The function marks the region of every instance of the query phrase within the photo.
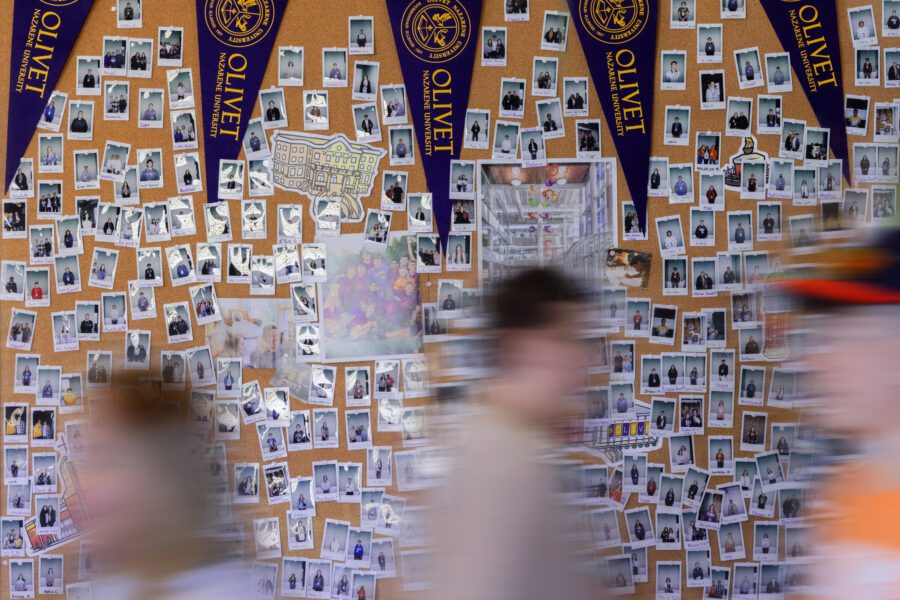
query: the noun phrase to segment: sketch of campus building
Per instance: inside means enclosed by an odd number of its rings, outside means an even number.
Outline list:
[[[361,198],[370,195],[377,178],[379,161],[387,153],[383,149],[351,141],[343,134],[324,136],[313,134],[278,131],[272,136],[273,174],[274,184],[282,189],[299,193],[308,197],[314,206],[318,198],[340,198],[342,221],[360,222],[364,215]]]

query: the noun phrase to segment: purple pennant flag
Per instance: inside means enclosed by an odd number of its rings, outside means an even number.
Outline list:
[[[7,147],[5,189],[8,189],[21,159],[26,150],[59,77],[93,4],[93,0],[15,0],[12,27],[11,61],[7,126]]]
[[[458,158],[462,145],[472,69],[482,8],[482,0],[386,0],[388,10],[414,125],[442,245],[445,249],[450,226],[452,207],[449,195],[450,161]]]
[[[286,6],[288,0],[196,0],[202,107],[206,177],[209,202],[217,202],[220,159],[235,160],[239,155],[243,140]]]
[[[835,157],[841,160],[845,178],[850,182],[850,166],[847,155],[846,130],[844,116],[840,50],[837,19],[837,3],[833,0],[761,0],[762,5],[783,47],[788,51],[794,71],[809,100],[821,126],[830,129],[830,146]]]
[[[568,0],[569,5],[589,67],[596,91],[618,154],[642,231],[646,232],[648,172],[649,168],[656,46],[658,4],[656,0]]]

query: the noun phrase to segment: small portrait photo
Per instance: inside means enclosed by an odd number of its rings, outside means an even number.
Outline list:
[[[101,83],[102,78],[101,71],[101,57],[97,56],[78,56],[76,63],[76,94],[80,96],[100,96],[102,92]]]
[[[28,287],[26,297],[25,295],[26,306],[31,307],[45,307],[49,306],[51,297],[49,268],[45,267],[26,267],[25,272],[25,283]]]
[[[868,190],[864,188],[862,189],[845,189],[842,210],[842,221],[845,226],[849,228],[859,226],[863,224],[867,221],[868,206]]]
[[[504,8],[504,18],[506,22],[515,21],[529,21],[530,17],[529,6],[529,0],[506,0]]]
[[[671,14],[670,27],[673,29],[693,29],[696,23],[695,0],[671,0]]]
[[[116,5],[117,27],[121,29],[124,28],[142,28],[142,0],[117,0]]]
[[[754,535],[753,560],[758,561],[774,561],[778,555],[778,543],[779,537],[778,532],[779,528],[777,524],[762,522],[756,522],[754,525]],[[748,593],[753,589],[749,584],[748,578]]]
[[[326,130],[329,126],[329,99],[327,90],[316,90],[312,91],[304,91],[304,102],[303,106],[304,124],[304,130]]]
[[[139,119],[138,123],[140,128],[162,128],[163,124],[163,89],[147,89],[141,88],[139,91]]]
[[[241,160],[232,160],[220,159],[219,166],[219,183],[217,192],[218,198],[223,200],[230,199],[241,200],[244,195],[244,171],[245,163]]]
[[[652,402],[651,415],[651,434],[668,436],[674,432],[676,403],[674,399],[670,399],[659,397],[654,397]],[[644,380],[649,383],[659,380],[658,368],[660,364],[658,357],[641,357],[644,358],[649,358],[648,365],[649,370],[645,375]],[[649,387],[659,390],[659,385]]]
[[[668,179],[670,186],[669,201],[673,204],[687,203],[688,204],[693,203],[695,195],[694,190],[693,166],[690,162],[685,164],[669,164],[668,169]]]
[[[129,38],[128,43],[128,77],[150,78],[152,75],[153,39]]]
[[[679,433],[686,434],[698,434],[702,435],[704,431],[704,411],[703,406],[704,398],[701,396],[691,396],[681,395],[679,398]],[[669,373],[666,373],[670,379],[673,377],[673,366],[669,366]],[[678,377],[683,377],[683,373],[675,375]]]
[[[768,90],[770,94],[786,93],[792,91],[792,75],[789,57],[788,53],[765,53],[766,74]]]
[[[882,0],[882,35],[886,37],[900,37],[900,0]]]
[[[872,186],[873,210],[872,217],[873,223],[886,223],[895,216],[897,207],[896,196],[896,189],[893,187],[880,187]]]
[[[650,307],[650,301],[645,299],[629,298],[626,305],[626,332],[629,337],[648,337],[650,332],[650,318],[651,314]]]
[[[753,100],[751,98],[733,97],[728,97],[727,102],[726,114],[727,118],[726,127],[726,136],[733,136],[744,137],[750,133],[750,126],[752,115]]]
[[[67,135],[68,139],[79,140],[91,140],[93,135],[94,101],[72,101],[69,103],[69,116],[70,120]],[[12,186],[10,190],[16,190]],[[18,183],[14,180],[14,185]]]
[[[656,219],[657,236],[660,247],[661,256],[670,257],[678,256],[685,253],[685,245],[680,215],[670,215],[672,216],[660,217]]]
[[[130,83],[126,81],[104,81],[104,120],[109,121],[125,121],[129,120],[129,113]]]
[[[203,191],[203,183],[201,177],[201,173],[199,155],[195,152],[179,154],[173,156],[178,193],[183,194],[198,193]]]
[[[507,27],[482,27],[482,52],[481,65],[486,67],[493,66],[505,67],[507,64]]]
[[[348,18],[348,44],[349,54],[354,55],[370,55],[375,53],[374,17],[370,16],[352,16]]]
[[[64,168],[63,137],[61,134],[41,134],[37,137],[39,138],[38,147],[39,156],[38,163],[38,173],[62,173]]]
[[[390,166],[402,166],[415,164],[415,151],[413,137],[413,130],[412,126],[398,126],[389,128],[390,154]]]
[[[25,201],[7,200],[3,202],[3,239],[23,239],[27,237],[26,228],[28,223],[25,208]]]
[[[9,598],[34,598],[36,591],[34,575],[34,559],[9,561]],[[49,535],[59,534],[61,525],[56,510],[54,510],[53,517],[54,524],[51,531],[47,525],[48,519],[45,510],[48,504],[44,503],[39,510],[40,515],[38,533]],[[10,503],[14,502],[11,487],[8,495]],[[28,504],[31,505],[30,490],[29,490]],[[35,497],[37,501],[48,497]],[[16,502],[22,502],[21,494]],[[58,497],[55,504],[58,510]]]
[[[382,138],[380,124],[377,113],[377,108],[374,102],[358,104],[353,106],[353,115],[355,126],[356,139],[358,142],[367,143],[379,142]]]
[[[688,146],[690,137],[690,122],[691,108],[687,106],[666,106],[665,119],[664,145],[683,146]]]
[[[524,118],[525,88],[526,83],[524,79],[506,78],[502,78],[500,88],[500,105],[499,116],[505,118],[514,118],[519,119]]]
[[[60,400],[60,386],[61,368],[57,366],[39,366],[37,370],[37,382],[36,401],[38,405],[58,405]],[[55,329],[54,334],[57,334]]]
[[[897,132],[898,108],[893,103],[887,103],[875,102],[875,122],[874,141],[879,142],[897,142]]]
[[[872,86],[876,87],[880,85],[881,68],[880,63],[880,53],[878,47],[872,48],[857,48],[855,51],[855,64],[854,68],[855,84],[857,87]]]
[[[709,460],[708,469],[712,475],[730,475],[732,472],[734,459],[733,446],[733,438],[730,436],[710,436],[708,439],[708,446],[709,450],[708,454]],[[719,516],[722,516],[720,511]]]
[[[624,511],[631,545],[633,548],[652,546],[656,544],[656,539],[654,533],[650,513],[648,507],[642,507]],[[628,457],[627,455],[625,459],[627,467]],[[635,479],[632,475],[631,480]]]
[[[710,391],[709,422],[710,427],[725,428],[731,428],[733,425],[734,409],[734,394],[733,390],[720,390]],[[720,386],[725,384],[728,377],[730,377],[733,385],[733,375],[719,376],[713,377],[713,383],[717,382]],[[717,365],[712,366],[718,370],[723,370],[721,361]],[[720,360],[728,360],[724,358]]]
[[[391,223],[392,213],[383,211],[369,209],[367,213],[364,231],[365,231],[365,242],[364,246],[369,250],[377,252],[384,252],[387,246]]]
[[[24,299],[25,280],[25,262],[13,261],[8,261],[4,260],[0,272],[0,279],[4,285],[0,293],[0,299],[8,300],[21,301]]]
[[[409,195],[407,210],[407,221],[409,229],[413,231],[431,232],[433,229],[433,222],[432,201],[431,194],[427,193],[418,193]],[[474,224],[474,215],[470,215],[472,221]]]
[[[381,108],[382,120],[384,125],[394,125],[407,123],[407,101],[404,85],[393,84],[381,86]]]
[[[79,346],[76,331],[75,314],[73,310],[68,312],[60,312],[52,314],[54,351],[57,352],[62,352],[70,350],[77,350]],[[57,387],[57,392],[56,399],[59,399]]]
[[[866,136],[867,132],[869,117],[870,98],[867,96],[845,95],[844,115],[847,134],[851,135]]]
[[[466,161],[452,160],[450,168],[450,179],[449,183],[451,199],[475,199],[475,180],[475,161]],[[454,204],[454,225],[459,218],[463,216],[463,204]],[[465,221],[458,224],[473,224],[472,221],[473,214],[467,212]]]
[[[394,210],[399,211],[405,209],[405,203],[407,196],[408,173],[401,171],[383,171],[382,187],[381,210]]]
[[[304,48],[297,46],[279,46],[278,51],[278,86],[303,86],[304,76]]]
[[[842,161],[838,160],[828,161],[828,166],[818,166],[817,171],[818,197],[821,199],[837,199],[841,197],[843,184],[842,169]],[[855,181],[856,173],[855,169],[851,169]],[[857,144],[853,144],[853,148],[855,153]]]
[[[782,101],[781,96],[772,96],[761,95],[757,96],[758,108],[756,124],[757,133],[762,134],[780,134],[782,113],[781,105]]]
[[[697,63],[722,63],[723,34],[723,29],[721,24],[699,24],[697,27]]]
[[[524,128],[520,129],[520,145],[522,149],[522,166],[526,168],[546,166],[547,160],[543,129],[538,126],[533,128]]]
[[[765,371],[765,367],[749,367],[743,366],[740,373],[739,404],[746,406],[762,406],[765,398],[764,393]],[[759,345],[758,338],[761,334],[759,328],[741,329],[741,339],[746,338],[746,343],[741,345],[751,344],[750,350],[756,350],[756,352],[742,352],[742,354],[759,354]]]
[[[145,370],[149,368],[150,362],[150,331],[135,331],[127,331],[125,338],[125,345],[126,349],[125,360],[125,369],[132,369]]]
[[[100,180],[98,152],[95,150],[74,151],[74,161],[75,165],[74,180],[76,190],[89,189],[99,189],[100,185]]]
[[[557,90],[559,59],[554,57],[534,57],[533,63],[532,88],[532,95],[537,96],[553,96],[557,95]]]
[[[718,533],[719,555],[722,560],[732,561],[746,559],[746,551],[743,539],[743,533],[740,523],[722,524]],[[729,585],[730,569],[714,568],[711,578],[713,583],[704,590],[704,598],[716,599],[725,597]],[[743,499],[741,499],[741,508],[743,508]]]
[[[458,318],[461,313],[461,309],[463,281],[456,279],[440,279],[438,285],[438,292],[437,315],[439,318],[446,319]]]
[[[479,109],[468,109],[466,114],[465,129],[464,148],[477,149],[487,149],[489,146],[490,111]]]
[[[163,187],[162,159],[162,153],[161,149],[139,149],[137,152],[137,160],[139,173],[138,184],[138,188],[159,188]]]
[[[742,428],[740,450],[750,452],[760,452],[765,450],[767,425],[767,413],[744,411],[742,418]]]
[[[720,110],[725,108],[726,99],[725,94],[725,83],[724,70],[716,70],[712,71],[701,71],[699,77],[700,84],[701,110]]]
[[[886,68],[885,88],[895,88],[900,87],[900,49],[892,48],[884,48],[884,64]]]
[[[552,11],[545,11],[542,32],[541,50],[565,51],[566,45],[570,13]]]
[[[184,34],[184,29],[181,27],[158,27],[158,50],[157,63],[160,67],[164,66],[181,67],[183,58],[182,49]]]
[[[451,233],[448,238],[448,250],[446,254],[446,271],[470,271],[472,267],[472,235],[468,233]]]
[[[37,124],[37,128],[44,130],[55,132],[59,132],[68,97],[66,93],[54,90],[51,94]]]
[[[846,9],[852,35],[853,48],[864,48],[878,45],[877,31],[875,25],[875,21],[873,8],[870,4],[869,6],[860,6]]]
[[[830,132],[828,128],[806,127],[804,147],[804,165],[818,166],[827,164]]]
[[[669,196],[669,180],[668,175],[669,165],[669,161],[667,157],[651,157],[649,166],[648,191],[648,196]]]
[[[757,239],[761,241],[777,241],[781,240],[782,232],[782,214],[780,202],[762,202],[757,204],[757,222],[758,226]],[[753,273],[748,269],[747,273],[750,278],[750,283],[755,283],[752,277]]]
[[[734,55],[735,65],[738,76],[740,89],[748,89],[763,86],[765,83],[763,79],[763,74],[758,47],[735,50]]]
[[[720,166],[720,156],[721,132],[697,132],[696,136],[695,149],[696,161],[695,165],[698,170],[718,170]]]
[[[677,321],[678,309],[676,306],[664,305],[655,305],[652,307],[651,330],[651,342],[668,345],[674,345],[675,329]]]
[[[601,156],[601,137],[600,133],[601,129],[599,120],[576,120],[577,143],[576,154],[577,158],[588,159],[599,159]]]
[[[687,295],[687,290],[688,277],[687,268],[687,260],[682,258],[664,258],[663,279],[663,295]]]
[[[126,331],[127,327],[126,301],[124,292],[102,293],[102,300],[101,304],[103,312],[103,332],[113,332]]]
[[[381,63],[357,60],[354,64],[354,72],[352,88],[352,100],[373,101],[377,100],[380,64]]]
[[[686,90],[686,75],[687,55],[686,51],[671,50],[661,52],[661,69],[660,90]]]
[[[565,136],[565,125],[562,114],[561,101],[557,98],[549,100],[536,101],[536,109],[539,120],[542,124],[544,135],[546,139],[560,138]]]
[[[793,160],[787,160],[771,159],[769,162],[769,179],[767,193],[768,197],[782,199],[790,199],[795,197],[795,191],[794,186],[796,182],[796,176],[794,172],[794,164]],[[814,182],[815,171],[811,169],[807,169],[802,181],[801,186],[805,182],[806,187],[804,191],[805,196],[804,200],[809,198],[810,185],[808,180],[811,176]]]
[[[198,145],[196,133],[196,117],[193,109],[180,111],[172,111],[170,114],[170,119],[172,131],[172,144],[173,150],[197,149]],[[262,130],[260,119],[255,119],[250,122],[252,126],[255,122],[260,130]],[[266,148],[266,156],[269,152]]]
[[[107,76],[127,76],[127,68],[126,59],[128,38],[124,37],[104,36],[103,41],[102,75]]]
[[[763,199],[766,195],[766,163],[761,161],[745,162],[741,164],[741,182],[740,195],[741,199]]]
[[[106,180],[121,183],[125,181],[125,168],[129,161],[130,144],[121,142],[107,141],[103,157],[103,167],[100,178]]]
[[[646,233],[641,231],[637,213],[632,201],[626,201],[622,203],[622,230],[621,238],[623,241],[642,240],[647,239]]]
[[[347,70],[348,62],[348,53],[346,49],[342,48],[323,48],[322,53],[322,65],[323,81],[322,85],[325,87],[346,87],[348,84],[348,75]]]
[[[852,169],[854,184],[875,182],[877,175],[877,155],[878,147],[874,144],[853,143],[853,165]]]
[[[656,561],[656,577],[655,581],[656,595],[657,600],[670,600],[681,598],[682,582],[681,573],[682,563],[677,561]]]
[[[584,77],[567,77],[563,79],[563,96],[565,100],[564,116],[569,117],[587,117],[589,112],[588,103],[588,79]]]
[[[750,211],[734,211],[727,214],[728,237],[729,251],[734,252],[746,250],[752,250],[753,240],[752,218]],[[724,283],[737,283],[727,281]]]
[[[686,473],[694,463],[694,457],[693,436],[677,434],[669,436],[670,470],[674,473]],[[690,498],[690,489],[688,497]]]
[[[715,213],[710,209],[706,207],[702,208],[692,208],[690,221],[691,235],[690,246],[706,247],[715,246],[716,237],[715,234]]]
[[[195,100],[192,73],[190,68],[183,69],[171,69],[167,71],[167,80],[170,110],[195,108]]]
[[[263,128],[270,129],[284,127],[288,127],[288,120],[285,101],[284,90],[280,88],[270,88],[267,90],[260,91],[259,96],[260,107],[263,112]]]
[[[519,124],[514,122],[502,121],[495,121],[495,128],[492,157],[496,160],[516,161],[518,158]]]

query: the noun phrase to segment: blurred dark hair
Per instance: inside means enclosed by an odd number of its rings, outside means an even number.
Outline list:
[[[555,268],[530,267],[497,284],[487,304],[490,320],[495,330],[535,329],[553,325],[559,317],[558,304],[584,302],[586,298],[578,284]]]

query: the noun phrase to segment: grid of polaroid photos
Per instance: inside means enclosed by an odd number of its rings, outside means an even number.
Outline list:
[[[848,9],[853,69],[843,114],[851,142],[847,165],[830,154],[831,132],[809,120],[797,74],[782,48],[734,47],[726,35],[747,26],[747,0],[661,2],[659,94],[663,99],[647,183],[651,202],[646,231],[615,182],[616,158],[601,157],[601,114],[588,73],[561,59],[576,48],[570,12],[528,0],[506,0],[489,9],[478,33],[476,71],[499,74],[466,112],[462,156],[450,168],[451,228],[446,248],[439,243],[404,82],[382,77],[379,59],[395,52],[386,25],[369,16],[348,16],[344,46],[299,45],[289,28],[280,35],[238,158],[220,162],[217,189],[209,189],[200,156],[199,75],[191,58],[192,26],[144,26],[145,10],[162,19],[164,3],[115,0],[116,28],[107,35],[80,37],[65,81],[49,94],[32,154],[22,159],[5,199],[0,299],[8,311],[3,409],[3,498],[0,549],[11,598],[56,594],[89,598],[91,578],[105,570],[87,534],[95,523],[77,473],[100,409],[94,401],[132,371],[142,384],[187,397],[186,425],[204,439],[210,487],[226,506],[254,514],[247,529],[222,526],[249,567],[249,586],[259,597],[372,598],[402,574],[407,590],[426,590],[425,508],[412,503],[414,493],[437,484],[426,427],[431,389],[426,350],[440,348],[443,375],[476,379],[488,360],[455,334],[478,323],[481,280],[497,255],[481,251],[483,239],[512,238],[476,191],[486,174],[511,174],[503,183],[523,190],[515,241],[562,259],[600,258],[605,276],[597,327],[589,331],[592,382],[577,445],[597,459],[567,464],[573,500],[585,509],[594,546],[612,555],[599,565],[613,591],[627,593],[652,589],[657,598],[772,598],[804,588],[810,550],[805,470],[810,462],[791,411],[803,404],[802,373],[784,366],[791,336],[784,308],[765,286],[785,246],[801,254],[821,240],[895,219],[900,107],[889,88],[900,86],[899,1]],[[613,243],[554,249],[553,210],[568,199],[577,173],[604,199],[582,221],[585,235],[606,227]],[[334,156],[348,151],[365,159],[331,171]],[[288,153],[304,163],[297,176],[278,157]]]

